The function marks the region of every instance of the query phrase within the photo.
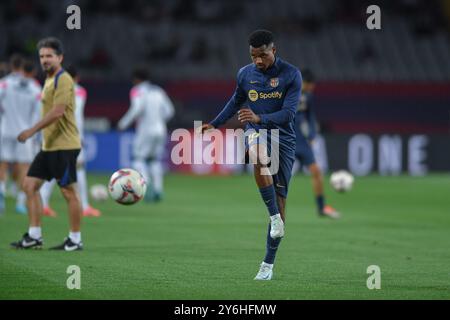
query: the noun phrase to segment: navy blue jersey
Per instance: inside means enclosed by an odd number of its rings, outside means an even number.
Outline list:
[[[302,93],[298,107],[295,117],[295,128],[297,139],[297,141],[306,139],[310,141],[314,139],[316,134],[316,124],[314,112],[312,108],[312,103],[313,95],[310,93]],[[304,121],[306,121],[308,125],[307,133],[302,132],[301,126]]]
[[[304,166],[309,166],[316,162],[312,148],[310,144],[311,140],[315,139],[316,131],[315,117],[311,107],[312,95],[311,93],[302,92],[297,112],[295,116],[296,147],[295,155],[300,161]],[[302,132],[302,124],[307,121],[308,125],[307,132]]]
[[[233,95],[221,112],[210,124],[217,128],[233,117],[238,110],[242,107],[248,107],[256,114],[260,116],[261,124],[247,123],[245,130],[253,129],[257,131],[260,129],[279,129],[280,135],[280,143],[288,144],[295,149],[295,136],[294,119],[300,97],[302,79],[300,72],[297,68],[277,57],[273,65],[264,71],[260,70],[252,63],[240,69],[237,75],[237,86]]]

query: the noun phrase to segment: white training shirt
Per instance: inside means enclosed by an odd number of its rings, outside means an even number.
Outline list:
[[[127,128],[135,121],[137,121],[136,131],[136,135],[140,137],[148,135],[167,135],[167,128],[166,124],[174,114],[174,108],[172,103],[163,89],[146,81],[145,81],[131,88],[130,95],[131,105],[129,109],[119,122],[118,126],[121,130],[125,130]]]
[[[13,72],[0,80],[0,111],[1,131],[0,133],[3,138],[16,138],[24,130],[31,128],[40,118],[40,108],[41,86],[35,79],[26,77],[19,73]]]
[[[75,118],[81,141],[83,140],[84,134],[84,110],[87,97],[87,93],[86,89],[78,84],[75,84]]]

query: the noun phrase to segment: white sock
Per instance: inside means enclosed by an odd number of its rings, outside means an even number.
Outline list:
[[[69,237],[73,243],[78,244],[81,242],[81,232],[69,232]]]
[[[56,184],[56,180],[54,178],[53,180],[45,182],[41,188],[40,191],[42,202],[43,207],[49,207],[49,202],[51,195],[53,191],[54,185]]]
[[[134,160],[132,164],[133,169],[134,169],[140,173],[141,173],[146,182],[148,182],[149,175],[148,173],[147,166],[144,160]]]
[[[5,181],[1,181],[0,184],[0,193],[5,194],[6,190],[6,183]]]
[[[31,238],[36,239],[40,239],[42,237],[41,228],[42,227],[29,227],[28,233]]]
[[[12,181],[9,186],[9,192],[12,197],[15,197],[17,194],[17,184],[13,181]],[[6,186],[5,188],[5,193],[6,191]]]
[[[266,266],[270,268],[271,270],[273,268],[273,264],[269,264],[263,261],[262,264],[264,266]]]
[[[81,201],[83,211],[87,209],[89,207],[88,196],[87,187],[87,183],[86,172],[84,168],[81,168],[77,169],[77,183]]]
[[[12,181],[9,186],[9,192],[11,195],[11,197],[15,197],[17,194],[17,184],[13,181]]]
[[[26,200],[26,194],[22,191],[20,191],[17,196],[16,205],[21,206],[25,206]]]
[[[161,162],[162,161],[152,161],[149,166],[149,168],[150,174],[152,178],[152,182],[153,190],[157,193],[162,194],[163,190],[163,168]]]
[[[271,216],[270,217],[271,221],[275,220],[276,219],[281,219],[281,215],[279,213]]]

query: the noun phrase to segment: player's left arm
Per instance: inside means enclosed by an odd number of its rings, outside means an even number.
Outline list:
[[[164,119],[167,122],[173,117],[175,113],[175,109],[172,102],[166,93],[162,90],[161,91],[161,96],[163,105]]]
[[[254,114],[250,109],[246,109],[240,110],[239,114],[241,122],[247,121],[256,123],[267,124],[283,125],[290,122],[294,119],[300,97],[301,87],[301,77],[300,73],[297,69],[293,76],[293,78],[287,90],[286,89],[286,94],[282,108],[278,111],[273,113],[267,114]]]
[[[60,77],[59,79],[57,88],[55,88],[53,108],[39,121],[31,128],[24,131],[20,133],[18,137],[18,141],[24,143],[28,139],[41,130],[46,127],[54,123],[64,116],[67,107],[70,103],[71,95],[71,90],[73,90],[73,84],[68,77]]]
[[[125,115],[119,120],[118,127],[119,130],[126,130],[139,116],[144,110],[143,99],[143,93],[138,91],[139,90],[135,88],[130,92],[131,105],[129,109]]]

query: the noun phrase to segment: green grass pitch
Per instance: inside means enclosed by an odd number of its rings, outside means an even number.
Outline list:
[[[328,202],[343,212],[343,218],[337,221],[317,218],[309,177],[298,175],[293,178],[288,199],[286,235],[280,245],[274,270],[274,279],[269,282],[258,282],[253,280],[264,254],[268,217],[254,182],[252,176],[204,177],[168,175],[165,183],[166,195],[164,202],[157,204],[140,203],[133,206],[121,206],[110,200],[93,204],[104,212],[101,218],[84,218],[82,234],[85,250],[81,252],[53,252],[48,250],[18,251],[9,248],[9,243],[18,239],[27,229],[27,218],[8,211],[0,220],[0,299],[450,299],[450,175],[436,174],[425,177],[384,177],[374,176],[357,178],[353,190],[346,194],[338,194],[326,186]],[[68,232],[66,209],[59,192],[55,191],[52,199],[53,207],[60,213],[58,218],[43,218],[44,244],[46,248],[61,242]],[[81,269],[81,290],[68,290],[66,285],[68,265],[78,265]],[[369,265],[378,265],[381,269],[381,290],[369,290],[366,285]],[[108,176],[90,175],[90,184],[107,182]],[[13,208],[13,200],[9,199],[6,206]]]

